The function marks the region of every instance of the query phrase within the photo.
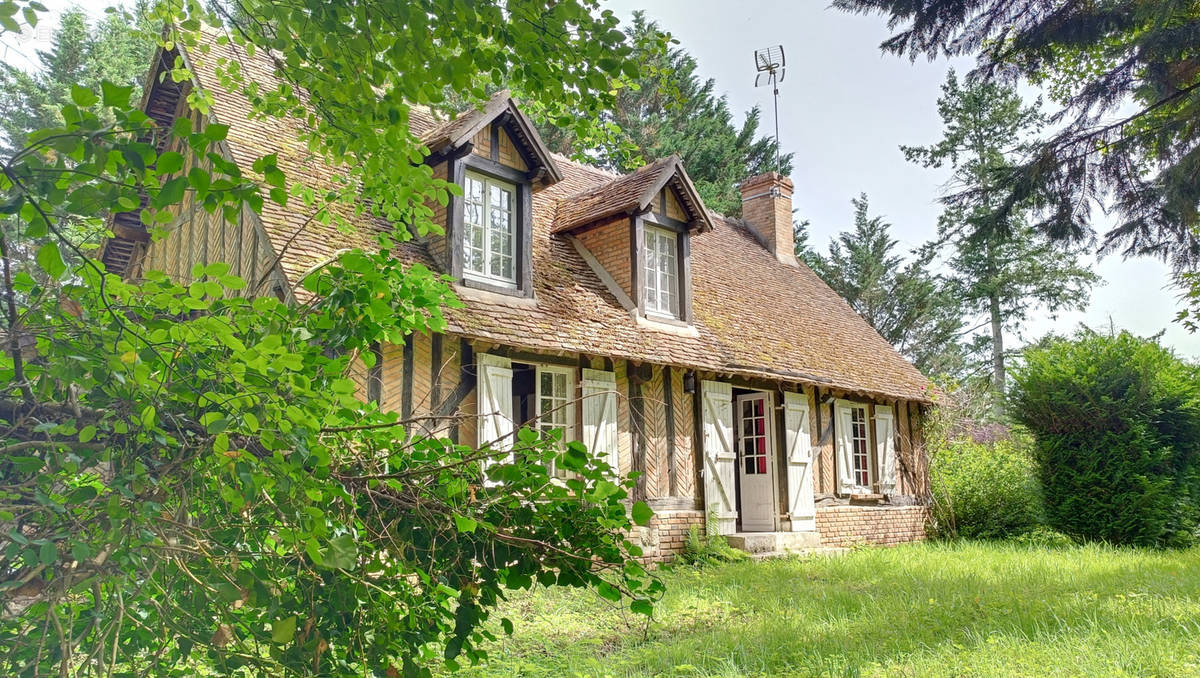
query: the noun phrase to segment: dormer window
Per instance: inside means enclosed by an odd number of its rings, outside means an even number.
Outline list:
[[[561,173],[530,120],[518,109],[506,90],[494,94],[482,109],[472,109],[427,131],[421,138],[430,152],[426,159],[436,176],[460,187],[461,195],[452,195],[444,209],[434,203],[429,206],[445,226],[444,236],[433,236],[426,241],[431,257],[463,287],[507,296],[534,297],[532,269],[532,196],[536,191],[561,179]]]
[[[646,314],[653,316],[679,317],[679,293],[678,234],[663,228],[646,225],[644,229],[644,285],[643,296]]]
[[[513,287],[517,286],[516,263],[517,224],[516,207],[517,186],[470,171],[464,176],[463,221],[463,277],[484,282]]]

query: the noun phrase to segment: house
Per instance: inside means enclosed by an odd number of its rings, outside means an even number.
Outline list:
[[[426,143],[433,172],[464,187],[462,196],[434,209],[446,232],[399,245],[394,256],[452,275],[464,308],[447,310],[447,333],[409,336],[403,344],[379,347],[380,362],[359,376],[363,396],[408,417],[426,414],[453,417],[431,432],[467,444],[505,445],[516,427],[561,428],[626,473],[640,470],[635,492],[657,515],[641,536],[650,554],[662,558],[680,550],[690,525],[737,537],[739,544],[765,549],[861,543],[891,544],[923,537],[928,486],[922,426],[932,399],[929,382],[793,254],[792,181],[772,172],[742,183],[743,217],[727,218],[708,211],[678,158],[665,158],[625,175],[610,174],[549,152],[516,101],[501,91],[483,107],[444,121],[414,109],[409,126]],[[195,262],[227,261],[234,273],[287,300],[304,273],[350,246],[373,247],[376,223],[363,220],[359,234],[347,235],[309,219],[303,208],[267,204],[259,215],[246,209],[233,224],[184,202],[166,238],[151,242],[135,213],[117,214],[102,257],[109,270],[131,278],[158,269],[186,281]],[[243,71],[265,85],[274,82],[269,62],[214,43],[190,65],[215,98],[210,116],[184,112],[183,101],[192,83],[150,77],[144,108],[162,126],[187,113],[199,124],[226,123],[225,159],[249,168],[254,159],[273,152],[286,176],[320,187],[333,171],[312,161],[293,140],[298,122],[246,118],[247,101],[218,87],[211,65],[219,58],[240,59]],[[155,69],[169,68],[177,53],[159,51]]]

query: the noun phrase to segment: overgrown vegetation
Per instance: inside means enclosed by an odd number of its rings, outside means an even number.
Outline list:
[[[1019,439],[1004,438],[990,441],[957,440],[933,450],[930,467],[930,480],[932,495],[932,529],[937,536],[973,539],[999,539],[1030,533],[1044,523],[1041,488],[1032,460],[1025,445]]]
[[[501,609],[519,625],[514,635],[489,646],[489,663],[466,671],[467,676],[542,678],[663,678],[668,677],[747,678],[751,677],[822,678],[916,676],[982,676],[1075,678],[1079,676],[1200,676],[1200,550],[1151,552],[1097,545],[1044,548],[1007,543],[957,541],[852,551],[839,557],[792,558],[698,568],[678,568],[665,575],[667,591],[647,629],[640,619],[578,591],[538,590],[516,594]]]
[[[1025,353],[1024,365],[1015,374],[1011,411],[1015,419],[1030,429],[1035,439],[1034,452],[1045,491],[1049,525],[1076,537],[1115,543],[1154,546],[1190,544],[1195,541],[1200,520],[1200,367],[1187,363],[1155,341],[1139,338],[1127,332],[1106,335],[1084,330],[1069,338],[1052,339]]]
[[[675,562],[695,566],[702,566],[749,560],[749,555],[745,552],[731,547],[723,535],[707,535],[698,525],[691,525],[684,545],[684,549],[678,556]]]
[[[435,105],[449,86],[477,104],[503,75],[544,113],[593,111],[608,104],[616,80],[639,74],[616,18],[589,0],[513,3],[263,1],[159,3],[152,17],[170,27],[161,44],[202,53],[211,39],[274,53],[278,87],[262,87],[234,60],[217,64],[219,85],[246,95],[256,117],[304,116],[304,138],[287,140],[343,173],[338,184],[313,187],[309,177],[287,176],[272,153],[241,166],[224,154],[229,121],[191,126],[211,112],[211,92],[191,89],[178,122],[164,130],[137,107],[130,84],[72,85],[55,124],[27,132],[24,145],[0,160],[0,319],[0,676],[205,675],[415,676],[485,658],[480,643],[495,636],[481,626],[508,591],[542,586],[586,587],[644,617],[662,587],[639,563],[627,531],[652,515],[643,502],[627,503],[630,484],[575,443],[564,446],[523,429],[509,450],[494,440],[474,449],[417,433],[421,425],[357,400],[348,369],[358,355],[369,365],[376,342],[402,343],[407,333],[445,330],[441,309],[456,302],[445,279],[420,266],[402,267],[390,253],[396,242],[436,229],[429,204],[446,204],[454,187],[432,176],[421,143],[402,126],[411,105]],[[219,262],[195,267],[185,283],[151,270],[132,283],[109,274],[63,228],[68,221],[102,233],[105,214],[136,209],[152,237],[164,237],[186,196],[200,210],[236,223],[271,201],[316,222],[349,231],[364,210],[390,224],[370,246],[345,250],[295,284],[303,303],[285,304]],[[0,3],[0,35],[36,22],[43,5],[26,0]],[[16,269],[11,243],[29,243],[38,275]],[[193,76],[181,58],[163,75],[182,83]],[[550,463],[577,474],[562,484],[549,481]],[[595,116],[581,115],[575,132],[585,136]]]

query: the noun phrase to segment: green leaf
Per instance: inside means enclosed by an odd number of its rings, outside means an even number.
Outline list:
[[[156,208],[160,208],[180,202],[184,195],[187,185],[187,177],[175,177],[163,185],[159,192],[151,202],[152,206]]]
[[[653,612],[653,605],[649,600],[641,599],[636,599],[631,601],[630,606],[630,610],[635,613],[651,616]]]
[[[156,165],[156,171],[160,174],[172,174],[182,169],[184,162],[184,157],[180,153],[173,151],[168,151],[159,156]]]
[[[79,85],[71,85],[71,99],[77,106],[84,107],[88,107],[93,105],[100,99],[95,93],[88,89]]]
[[[461,533],[469,533],[474,532],[478,524],[477,521],[472,518],[455,514],[454,518],[457,530]]]
[[[57,544],[52,541],[48,541],[39,548],[39,561],[41,565],[48,566],[52,565],[57,562],[59,555]]]
[[[61,277],[67,268],[59,250],[56,242],[50,241],[41,246],[37,251],[36,258],[38,265],[48,274],[54,279]]]
[[[97,427],[93,425],[87,425],[80,430],[78,437],[80,443],[87,443],[95,438],[97,431]]]
[[[331,540],[321,556],[321,565],[331,569],[353,569],[357,563],[357,546],[352,536],[348,535],[342,535]]]
[[[294,615],[285,619],[276,621],[272,624],[271,635],[272,642],[278,644],[285,644],[291,642],[295,635],[297,624],[297,617]]]
[[[124,109],[129,107],[129,100],[133,89],[132,86],[120,86],[105,80],[101,84],[104,105],[110,107]]]
[[[505,634],[511,636],[514,630],[513,622],[508,618],[506,617],[501,619],[501,624]]]
[[[209,123],[204,130],[204,137],[211,142],[219,142],[225,140],[229,129],[228,125],[216,123]]]
[[[638,501],[633,504],[631,511],[632,520],[637,524],[643,526],[648,525],[654,514],[648,505],[643,501]]]

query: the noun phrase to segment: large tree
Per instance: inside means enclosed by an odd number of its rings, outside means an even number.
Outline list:
[[[890,234],[891,226],[881,215],[871,216],[866,193],[851,201],[854,208],[854,227],[831,240],[827,256],[816,255],[812,262],[817,273],[888,341],[926,374],[939,374],[956,370],[959,359],[957,341],[962,323],[959,309],[940,278],[929,271],[930,255],[922,252],[907,263],[895,250],[897,242]]]
[[[718,96],[714,79],[701,79],[695,58],[682,47],[661,51],[655,38],[662,34],[659,24],[647,20],[642,12],[636,12],[626,32],[634,49],[633,58],[644,65],[639,76],[622,85],[611,108],[603,112],[603,122],[612,125],[615,133],[595,148],[555,129],[547,130],[548,141],[564,153],[585,151],[602,165],[623,171],[678,153],[708,208],[731,217],[741,215],[741,199],[738,184],[748,178],[773,169],[788,175],[792,168],[792,153],[778,154],[776,139],[759,136],[760,108],[749,109],[738,126],[725,96]]]
[[[1101,251],[1156,255],[1171,261],[1190,289],[1193,318],[1200,302],[1200,279],[1194,274],[1200,255],[1200,182],[1194,180],[1200,164],[1200,128],[1195,122],[1200,104],[1200,7],[1191,2],[1131,0],[1084,2],[1050,0],[835,0],[834,5],[847,11],[885,14],[896,33],[882,44],[883,50],[911,57],[974,54],[978,60],[977,76],[992,79],[1023,76],[1046,87],[1062,108],[1058,132],[1032,147],[1001,181],[1006,209],[1015,209],[1032,199],[1041,211],[1031,226],[1055,239],[1081,242],[1091,233],[1091,208],[1094,203],[1110,203],[1121,220],[1104,235]],[[1005,228],[1005,210],[999,210],[991,227]]]
[[[1034,206],[1027,200],[1014,206],[1008,203],[1004,189],[995,182],[1010,170],[1012,161],[1024,151],[1031,135],[1039,129],[1043,118],[1037,106],[1026,106],[1014,89],[994,82],[974,81],[961,82],[952,70],[944,83],[937,107],[944,127],[942,140],[926,147],[902,147],[908,159],[930,168],[948,165],[954,169],[945,209],[938,222],[938,239],[927,248],[932,252],[947,251],[948,278],[956,298],[968,312],[984,319],[991,356],[991,389],[1003,394],[1006,382],[1005,334],[1017,331],[1035,309],[1052,313],[1086,306],[1090,288],[1098,279],[1089,267],[1079,262],[1083,248],[1058,241],[1028,224],[1027,216]]]
[[[286,176],[269,154],[244,167],[223,159],[224,124],[190,125],[209,111],[211,93],[194,89],[181,104],[190,108],[167,130],[139,111],[130,85],[71,86],[58,122],[29,133],[23,146],[0,157],[0,251],[0,675],[87,675],[429,675],[429,664],[482,660],[483,621],[507,591],[533,585],[588,586],[647,615],[660,587],[639,563],[628,532],[651,513],[645,504],[625,502],[630,484],[574,442],[564,446],[523,429],[512,452],[486,442],[476,449],[416,434],[421,425],[357,400],[348,374],[357,355],[369,365],[377,342],[400,343],[409,332],[445,330],[441,307],[456,302],[444,279],[419,266],[404,267],[389,253],[395,242],[436,228],[428,206],[457,189],[431,176],[421,144],[404,125],[412,105],[436,105],[450,86],[475,105],[502,79],[546,113],[604,110],[615,79],[639,74],[617,20],[589,0],[352,2],[244,0],[231,4],[163,3],[154,12],[170,28],[160,44],[202,52],[211,40],[232,41],[267,56],[282,86],[262,87],[235,61],[219,62],[215,85],[244,93],[255,117],[303,116],[305,145],[315,160],[341,168],[342,185],[316,190],[301,176]],[[373,247],[349,249],[301,281],[308,303],[292,305],[253,294],[222,262],[195,267],[186,286],[152,270],[133,283],[111,276],[63,230],[67,220],[138,208],[147,227],[171,222],[187,194],[206,211],[236,224],[270,200],[315,220],[356,227],[346,216],[369,210],[390,223]],[[0,34],[37,15],[37,2],[0,2]],[[34,239],[40,278],[14,271],[12,240]],[[189,169],[171,143],[213,162]],[[561,484],[550,479],[551,462],[577,474]],[[583,139],[596,116],[568,117]],[[166,77],[188,81],[187,61],[177,60]]]

